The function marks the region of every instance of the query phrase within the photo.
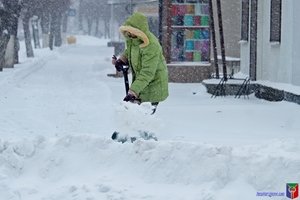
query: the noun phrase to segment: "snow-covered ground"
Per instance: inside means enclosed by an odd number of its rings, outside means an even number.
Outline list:
[[[113,73],[114,69],[110,62],[114,50],[106,46],[107,41],[83,36],[78,36],[76,45],[63,47],[52,52],[47,49],[35,50],[36,58],[28,59],[21,53],[21,63],[13,69],[5,69],[0,74],[0,200],[163,200],[167,199],[178,200],[248,200],[270,198],[259,195],[284,195],[274,199],[288,199],[285,195],[287,183],[300,183],[300,105],[286,102],[269,102],[257,99],[251,95],[249,99],[228,97],[211,98],[201,84],[180,84],[170,83],[170,96],[166,101],[160,104],[154,117],[146,116],[142,118],[135,107],[126,111],[122,102],[125,93],[123,79],[107,77],[107,73]],[[124,128],[124,125],[140,127],[154,131],[160,141],[139,141],[123,144],[112,141],[110,137],[114,130]]]

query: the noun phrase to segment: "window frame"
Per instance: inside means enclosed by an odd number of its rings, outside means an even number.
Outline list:
[[[270,9],[270,42],[276,42],[280,43],[281,41],[281,35],[282,17],[282,0],[271,0]]]
[[[249,28],[250,12],[250,5],[249,7],[250,3],[249,0],[242,0],[242,9],[241,26],[241,41],[249,41]]]

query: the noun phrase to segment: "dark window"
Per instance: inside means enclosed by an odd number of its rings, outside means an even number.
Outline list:
[[[271,0],[271,5],[270,22],[270,42],[280,42],[281,40],[281,14],[282,4],[282,0]]]
[[[249,29],[249,0],[242,0],[242,18],[241,25],[242,23],[241,30],[241,40],[248,41]]]

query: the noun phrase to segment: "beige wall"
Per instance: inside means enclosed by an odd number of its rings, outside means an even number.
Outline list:
[[[241,0],[221,0],[222,14],[223,26],[224,34],[225,46],[225,50],[226,56],[239,58],[240,56],[240,47],[239,40],[240,42],[241,16]],[[217,19],[218,19],[217,14],[217,7],[215,1],[213,1],[214,5],[214,15],[216,31],[217,39],[218,55],[221,55],[220,50],[219,30],[218,27],[219,27]]]

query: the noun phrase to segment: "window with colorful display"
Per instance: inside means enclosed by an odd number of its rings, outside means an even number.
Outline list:
[[[209,62],[210,58],[210,40],[209,17],[209,7],[208,0],[172,0],[171,11],[171,29],[172,33],[171,44],[171,62],[185,61],[190,62]]]

